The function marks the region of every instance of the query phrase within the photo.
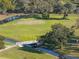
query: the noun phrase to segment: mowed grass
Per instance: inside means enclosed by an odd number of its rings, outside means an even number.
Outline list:
[[[24,18],[13,21],[2,25],[0,25],[0,35],[2,35],[6,37],[21,41],[31,40],[35,40],[40,36],[45,34],[45,33],[50,31],[51,29],[51,25],[53,25],[59,23],[60,23],[68,27],[70,27],[75,24],[76,19],[78,19],[79,17],[79,15],[71,14],[70,14],[68,18],[70,20],[58,20],[54,19],[57,18],[58,19],[63,17],[63,15],[55,14],[51,14],[50,17],[54,18],[50,20],[41,19],[31,18]],[[79,36],[78,32],[79,30],[77,30],[76,35],[78,35]]]
[[[40,52],[36,52],[28,48],[27,49],[26,51],[22,50],[21,50],[17,47],[15,48],[13,48],[8,50],[1,53],[0,54],[0,59],[58,59],[58,57],[45,53]],[[30,52],[30,50],[31,50],[31,51]]]

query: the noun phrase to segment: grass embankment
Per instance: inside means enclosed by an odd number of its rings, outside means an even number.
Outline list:
[[[18,48],[13,48],[8,50],[1,53],[0,54],[0,59],[4,59],[5,58],[8,59],[59,59],[55,56],[49,55],[49,54],[36,51],[32,50],[33,49],[26,48],[26,50],[22,49],[20,49],[17,47]],[[4,57],[4,58],[3,58],[3,57]]]
[[[70,20],[61,20],[60,17],[61,19],[63,15],[60,15],[54,14],[50,16],[50,17],[54,18],[50,20],[39,19],[33,18],[24,18],[10,22],[2,25],[0,25],[0,35],[4,35],[3,36],[11,38],[17,40],[21,41],[30,40],[34,40],[38,38],[39,36],[43,35],[47,32],[51,30],[51,25],[58,23],[60,23],[68,27],[70,27],[75,24],[75,20],[79,18],[78,17],[79,15],[69,15],[68,19]],[[79,30],[76,30],[75,34],[79,36]]]

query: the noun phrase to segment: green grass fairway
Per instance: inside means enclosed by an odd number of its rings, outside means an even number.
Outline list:
[[[34,51],[32,51],[32,50],[30,51],[30,49],[27,48],[27,51],[21,50],[19,48],[13,48],[3,52],[4,52],[0,53],[0,59],[59,59],[56,56],[53,56],[46,53],[41,53],[41,52],[34,52]],[[30,51],[30,52],[29,51]],[[4,57],[4,58],[3,58]]]
[[[68,19],[69,17],[69,20],[54,20],[56,19],[48,20],[39,19],[31,18],[24,18],[10,22],[2,25],[0,25],[0,35],[4,35],[3,36],[11,38],[17,40],[21,41],[30,40],[34,40],[38,38],[39,36],[43,35],[47,32],[50,31],[51,27],[51,25],[58,23],[60,23],[68,27],[69,27],[75,24],[75,20],[79,18],[78,17],[79,15],[76,15],[72,14],[74,15],[69,15]],[[50,17],[54,18],[52,17],[56,18],[60,18],[64,16],[63,15],[54,14],[50,16]],[[77,35],[79,35],[78,32],[79,30],[77,30],[76,34],[77,32]]]
[[[59,23],[60,23],[68,27],[70,27],[75,24],[76,19],[78,19],[79,17],[79,15],[74,15],[76,14],[70,15],[69,15],[68,19],[70,20],[56,20],[56,18],[62,18],[63,15],[53,14],[49,17],[53,17],[52,18],[54,17],[54,19],[48,20],[41,19],[31,18],[24,18],[10,22],[2,25],[0,25],[0,35],[2,35],[6,37],[21,41],[31,40],[35,40],[36,39],[40,36],[45,34],[45,33],[50,31],[51,29],[51,25],[53,25]],[[50,55],[46,53],[40,53],[33,50],[31,50],[27,48],[27,50],[26,51],[22,50],[17,47],[15,48],[13,48],[8,50],[1,53],[0,54],[0,59],[59,59],[57,57]],[[79,35],[79,29],[77,29],[76,31],[75,29],[75,33],[78,37]]]

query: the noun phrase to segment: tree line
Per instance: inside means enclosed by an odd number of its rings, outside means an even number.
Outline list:
[[[71,13],[75,10],[76,6],[72,1],[73,0],[68,0],[68,2],[67,2],[64,0],[0,0],[0,12],[4,12],[3,13],[7,11],[8,11],[12,10],[10,11],[15,10],[13,11],[19,10],[17,11],[22,10],[22,12],[27,13],[28,11],[34,13],[34,12],[38,13],[42,13],[45,14],[46,13],[47,14],[52,12],[57,13],[63,13],[64,11],[68,11],[68,13]]]
[[[0,0],[0,13],[6,14],[4,13],[9,12],[22,13],[32,13],[32,14],[36,13],[41,14],[43,18],[49,18],[50,13],[53,13],[60,14],[64,13],[64,19],[66,15],[67,16],[69,13],[74,13],[76,9],[76,4],[73,3],[73,0],[67,0],[69,1],[65,0]]]

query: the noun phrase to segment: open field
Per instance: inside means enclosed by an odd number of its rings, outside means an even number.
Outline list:
[[[6,37],[21,41],[30,40],[34,40],[38,38],[39,36],[43,35],[47,32],[51,30],[51,25],[58,23],[60,23],[68,27],[70,27],[75,24],[75,20],[79,18],[78,16],[79,16],[79,15],[75,15],[76,14],[70,15],[69,15],[68,19],[70,20],[58,20],[58,19],[63,17],[63,15],[54,14],[53,13],[50,17],[54,18],[50,20],[39,19],[33,18],[24,18],[10,22],[2,25],[0,25],[0,35],[2,35]],[[79,35],[79,29],[77,29],[75,33],[78,37]]]
[[[8,50],[1,53],[0,54],[0,59],[42,59],[42,58],[45,59],[59,59],[55,56],[49,55],[49,54],[35,51],[28,48],[25,50],[27,51],[23,50],[22,50],[17,47],[18,48],[13,48]],[[4,57],[5,58],[3,58],[3,57]]]

